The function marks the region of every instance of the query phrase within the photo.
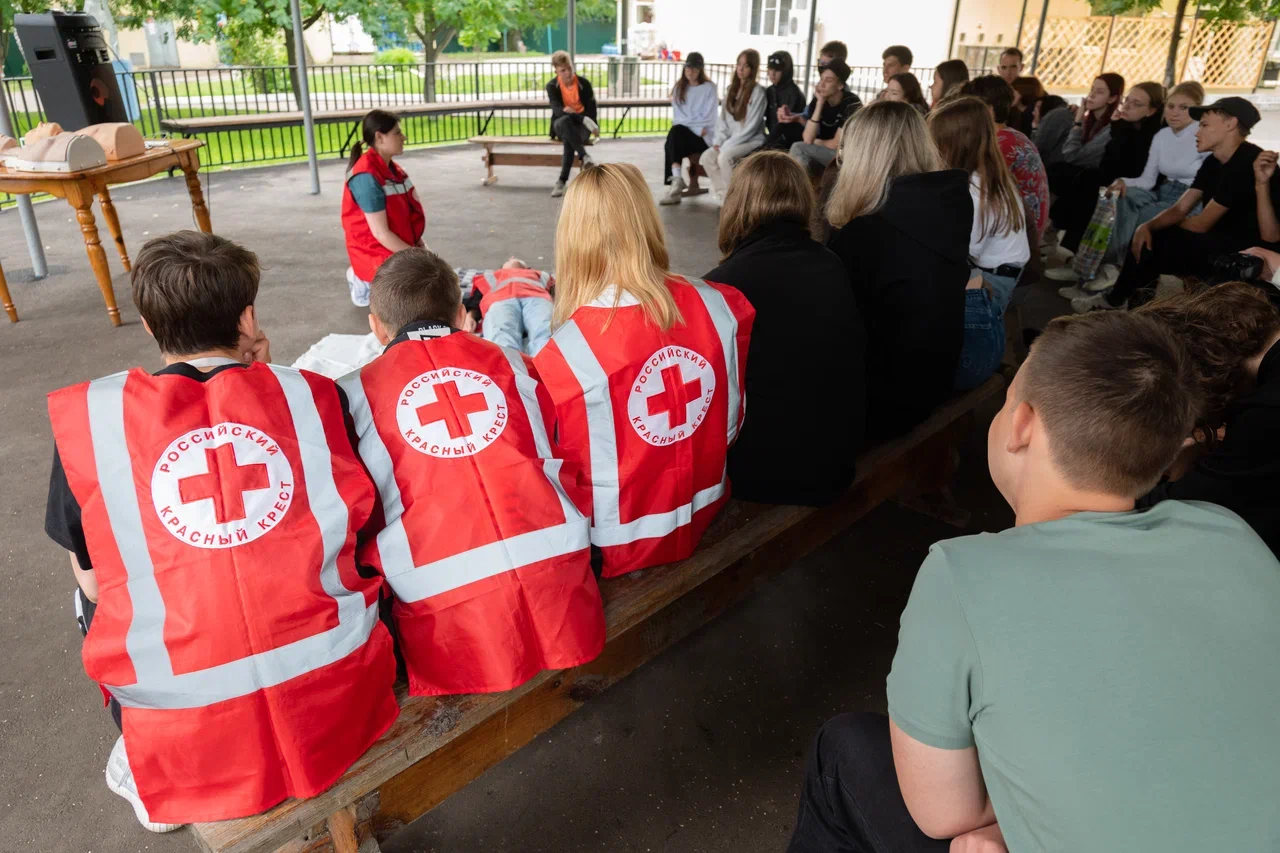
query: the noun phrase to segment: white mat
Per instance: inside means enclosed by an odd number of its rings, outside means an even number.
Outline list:
[[[329,334],[316,343],[293,363],[293,367],[312,371],[336,380],[371,361],[384,350],[374,335]]]

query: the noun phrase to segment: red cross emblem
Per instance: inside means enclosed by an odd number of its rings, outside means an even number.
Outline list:
[[[222,524],[247,518],[244,497],[245,492],[271,488],[267,464],[258,463],[241,466],[237,462],[233,445],[229,443],[204,449],[208,473],[184,477],[177,481],[181,503],[186,504],[204,500],[213,500],[216,522]]]
[[[483,393],[460,394],[454,381],[446,381],[436,384],[436,402],[417,407],[416,412],[420,425],[424,426],[444,420],[450,439],[457,439],[473,434],[469,415],[488,411],[488,404]]]
[[[701,378],[695,378],[687,383],[683,381],[681,370],[677,365],[661,369],[663,390],[646,398],[647,412],[651,416],[666,413],[669,431],[687,423],[687,406],[690,401],[699,398],[702,394]]]

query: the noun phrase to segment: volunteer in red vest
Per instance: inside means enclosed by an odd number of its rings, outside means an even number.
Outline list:
[[[465,315],[457,276],[442,259],[425,249],[409,249],[392,256],[375,276],[369,326],[387,350],[368,365],[339,381],[350,399],[362,458],[379,488],[383,520],[374,538],[360,545],[361,562],[381,569],[395,596],[393,611],[412,694],[425,695],[503,691],[519,685],[543,670],[568,668],[594,659],[605,643],[602,603],[590,565],[587,490],[577,467],[552,456],[553,407],[527,356],[458,330]]]
[[[548,272],[531,269],[523,260],[512,257],[499,270],[459,270],[458,274],[465,293],[463,302],[472,321],[478,323],[485,339],[535,356],[551,338],[553,276]]]
[[[567,190],[556,233],[556,297],[553,339],[534,360],[557,409],[559,450],[588,470],[592,488],[592,543],[603,551],[603,574],[607,577],[687,557],[730,493],[725,468],[727,448],[736,437],[745,412],[744,375],[754,310],[736,288],[671,275],[658,212],[639,169],[629,164],[606,164],[584,170]]]
[[[56,448],[46,521],[49,536],[70,552],[77,581],[77,610],[87,634],[82,652],[86,671],[110,697],[122,732],[107,761],[107,787],[130,802],[141,824],[154,832],[189,823],[255,815],[290,797],[311,797],[332,785],[396,719],[395,662],[390,634],[377,618],[380,580],[361,577],[355,562],[356,533],[374,510],[375,489],[356,454],[344,397],[335,383],[318,375],[270,365],[254,307],[260,268],[253,253],[214,235],[185,231],[152,240],[140,251],[132,272],[133,299],[167,366],[154,375],[138,368],[53,392],[48,402]]]
[[[406,172],[392,159],[404,152],[405,138],[398,115],[384,110],[373,109],[362,120],[363,147],[358,141],[353,147],[349,158],[342,210],[342,221],[350,265],[347,276],[352,302],[360,308],[369,305],[369,287],[379,266],[395,252],[414,246],[424,246],[425,213],[416,189]]]

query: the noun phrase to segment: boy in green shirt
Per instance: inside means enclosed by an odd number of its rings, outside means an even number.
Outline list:
[[[1237,515],[1213,504],[1173,501],[1135,512],[1135,500],[1156,484],[1191,432],[1200,403],[1194,371],[1185,350],[1166,327],[1150,317],[1107,312],[1056,320],[1038,338],[989,431],[988,456],[992,478],[1017,515],[1014,529],[936,543],[922,565],[901,622],[900,642],[887,683],[889,719],[871,714],[836,716],[820,732],[809,761],[792,851],[1187,851],[1280,849],[1280,617],[1280,562]]]

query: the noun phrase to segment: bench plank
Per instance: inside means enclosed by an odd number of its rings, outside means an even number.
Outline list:
[[[642,664],[740,600],[750,589],[832,538],[879,504],[907,488],[937,486],[949,476],[952,450],[970,412],[1004,390],[1004,378],[995,375],[979,388],[951,400],[905,437],[876,447],[860,457],[858,481],[841,502],[826,508],[761,505],[732,501],[710,527],[696,554],[681,563],[632,573],[601,583],[608,627],[606,648],[597,660],[571,670],[544,672],[520,687],[504,693],[440,697],[401,697],[402,714],[395,724],[333,787],[312,799],[288,801],[264,814],[239,820],[197,824],[192,827],[203,850],[219,853],[269,853],[312,832],[312,840],[289,850],[334,850],[311,830],[346,807],[379,797],[374,832],[384,838],[418,817]]]

